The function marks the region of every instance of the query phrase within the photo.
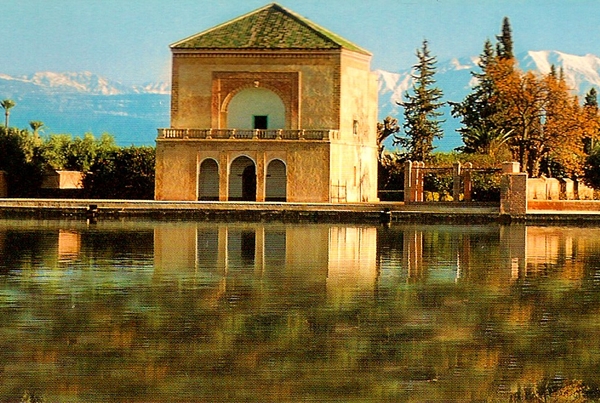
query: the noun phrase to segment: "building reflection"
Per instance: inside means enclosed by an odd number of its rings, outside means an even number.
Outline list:
[[[399,225],[388,228],[373,226],[323,224],[166,222],[146,223],[143,229],[115,224],[98,225],[93,228],[44,224],[35,231],[28,230],[20,221],[0,221],[0,249],[6,262],[1,266],[27,268],[35,259],[48,267],[56,267],[89,258],[103,248],[118,256],[143,255],[154,261],[155,274],[186,275],[193,273],[212,274],[221,278],[250,275],[289,283],[289,289],[304,287],[325,291],[328,298],[347,300],[363,293],[371,293],[382,285],[423,281],[450,282],[467,281],[506,284],[521,278],[552,275],[570,279],[582,279],[585,275],[585,268],[591,256],[600,255],[600,231],[596,228],[481,225],[477,226],[435,225]]]
[[[570,278],[584,276],[580,265],[575,264],[577,255],[591,248],[596,236],[585,233],[586,229],[571,229],[555,227],[529,227],[522,225],[500,226],[429,226],[409,225],[388,229],[380,227],[315,225],[205,223],[159,224],[154,228],[154,260],[157,273],[189,273],[194,272],[213,273],[225,277],[233,275],[253,275],[293,282],[290,287],[310,284],[325,287],[329,298],[345,300],[365,292],[372,292],[379,286],[390,283],[424,281],[446,282],[471,281],[502,285],[520,278],[540,274],[560,264]]]
[[[290,283],[290,288],[325,287],[330,298],[351,298],[357,293],[373,291],[377,281],[377,227],[341,227],[324,225],[246,224],[185,223],[174,225],[158,225],[155,229],[155,270],[159,273],[188,273],[192,272],[213,273],[225,276],[234,276],[251,274]]]
[[[60,229],[58,232],[58,250],[57,254],[58,260],[62,262],[66,262],[76,260],[79,256],[81,249],[81,233],[77,231],[71,230],[66,230]]]

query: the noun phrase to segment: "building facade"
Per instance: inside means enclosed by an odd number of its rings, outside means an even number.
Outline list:
[[[377,202],[377,81],[370,69],[370,53],[277,4],[271,4],[253,12],[172,44],[172,77],[171,128],[159,129],[156,151],[156,178],[155,199],[160,200],[276,201],[299,202]]]

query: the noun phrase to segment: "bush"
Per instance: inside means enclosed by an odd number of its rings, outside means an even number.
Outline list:
[[[131,147],[115,150],[96,159],[91,168],[84,178],[85,195],[90,198],[113,199],[154,199],[155,163],[155,148],[146,146],[140,147],[131,146]]]

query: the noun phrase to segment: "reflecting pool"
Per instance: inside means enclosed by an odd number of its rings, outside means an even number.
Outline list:
[[[370,225],[135,221],[101,221],[95,224],[76,221],[0,220],[0,401],[93,402],[432,402],[577,401],[557,399],[600,399],[600,228],[476,225]]]

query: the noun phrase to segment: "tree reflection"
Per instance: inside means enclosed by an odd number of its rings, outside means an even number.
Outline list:
[[[589,399],[597,398],[599,389],[600,341],[600,237],[597,229],[478,226],[429,226],[401,225],[383,228],[364,226],[215,223],[98,223],[94,228],[68,222],[42,223],[0,222],[0,244],[4,273],[0,278],[0,313],[4,321],[0,331],[0,401],[17,401],[26,394],[44,397],[46,401],[167,401],[171,402],[214,401],[539,401],[579,395]],[[59,246],[61,231],[78,234],[71,240],[80,250],[69,249],[68,260]]]

